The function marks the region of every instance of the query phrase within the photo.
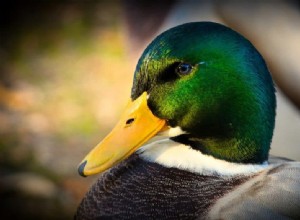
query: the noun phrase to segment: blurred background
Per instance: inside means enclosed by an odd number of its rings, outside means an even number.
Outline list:
[[[1,2],[0,17],[0,194],[0,219],[65,219],[72,218],[81,199],[97,177],[82,178],[77,173],[77,165],[89,151],[95,145],[109,132],[117,120],[129,97],[133,74],[137,60],[145,47],[156,35],[169,28],[186,22],[206,20],[222,23],[238,31],[248,38],[265,57],[277,86],[277,96],[278,102],[276,126],[271,152],[275,155],[300,160],[300,30],[300,6],[299,1],[181,1],[169,0],[163,1],[109,0],[73,2],[34,1],[22,3]]]

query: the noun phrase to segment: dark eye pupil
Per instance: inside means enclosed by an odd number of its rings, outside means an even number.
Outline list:
[[[189,74],[191,72],[192,68],[190,64],[182,63],[183,64],[179,64],[179,66],[177,68],[177,72],[180,74]]]

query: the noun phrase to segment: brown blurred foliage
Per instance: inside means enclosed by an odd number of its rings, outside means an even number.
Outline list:
[[[8,3],[2,4],[1,11],[0,82],[0,219],[30,219],[34,218],[45,219],[62,219],[71,218],[80,200],[95,178],[84,179],[77,174],[77,165],[84,156],[108,131],[112,126],[130,94],[130,90],[133,68],[128,62],[124,50],[122,33],[120,1],[113,1],[60,3],[50,2]],[[44,195],[45,190],[50,193]]]

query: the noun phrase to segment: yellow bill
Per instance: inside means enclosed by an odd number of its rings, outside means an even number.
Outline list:
[[[129,102],[121,118],[110,134],[109,134],[86,156],[80,164],[78,170],[81,176],[86,176],[96,174],[105,171],[119,162],[125,159],[136,151],[140,147],[152,137],[165,128],[166,124],[166,121],[153,115],[147,104],[147,94],[145,91],[140,97],[133,101]]]

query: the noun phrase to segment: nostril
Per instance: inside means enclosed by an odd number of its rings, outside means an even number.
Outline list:
[[[126,121],[126,125],[129,125],[133,123],[135,119],[133,118],[131,118]]]

